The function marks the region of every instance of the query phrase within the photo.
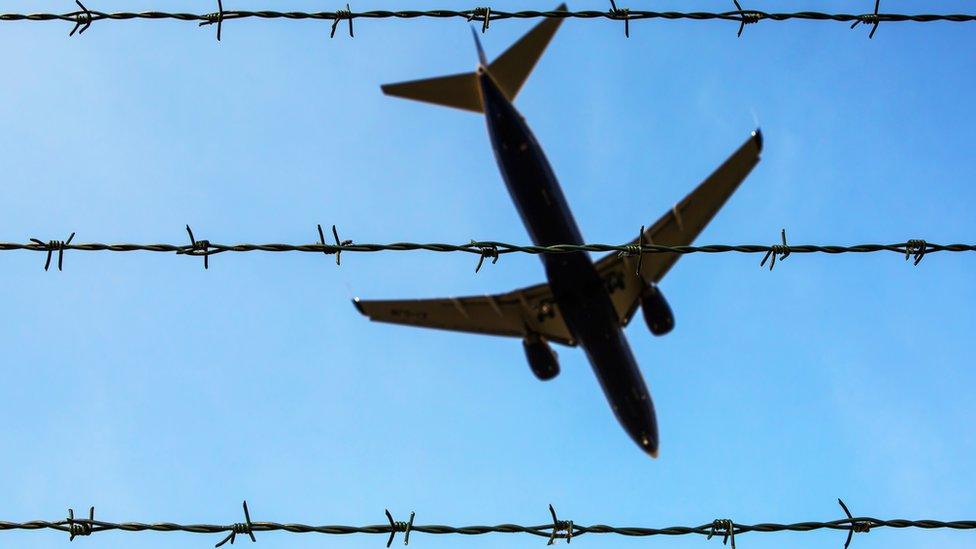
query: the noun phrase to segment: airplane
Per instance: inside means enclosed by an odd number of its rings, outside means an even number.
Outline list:
[[[558,359],[548,342],[582,347],[619,423],[642,450],[654,458],[658,456],[659,438],[655,410],[648,390],[623,332],[639,305],[651,334],[666,335],[676,325],[671,309],[657,285],[681,255],[673,253],[646,254],[640,264],[637,257],[612,253],[594,262],[586,252],[540,254],[548,282],[501,294],[437,299],[403,300],[352,300],[358,311],[372,320],[415,326],[521,338],[528,363],[538,380],[552,380],[560,371]],[[474,29],[479,61],[475,72],[383,85],[385,94],[484,114],[489,136],[501,175],[530,236],[535,245],[580,244],[584,241],[557,180],[537,140],[512,103],[563,19],[545,19],[489,64]],[[759,128],[748,139],[691,193],[675,205],[630,244],[690,245],[758,162],[764,140]]]

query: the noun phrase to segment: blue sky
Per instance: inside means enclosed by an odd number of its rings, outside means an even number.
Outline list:
[[[205,272],[200,259],[158,254],[67,253],[64,272],[44,272],[41,253],[0,253],[5,312],[0,327],[4,371],[0,407],[6,426],[0,458],[0,520],[56,519],[94,504],[102,520],[229,523],[240,520],[240,501],[247,497],[255,520],[333,524],[382,524],[384,508],[423,524],[545,523],[548,503],[574,522],[657,527],[730,518],[743,523],[836,519],[841,496],[856,514],[893,518],[973,519],[973,354],[976,256],[934,253],[915,268],[896,255],[793,256],[770,272],[758,268],[759,255],[696,255],[683,258],[661,284],[678,320],[673,334],[654,339],[639,321],[625,330],[657,403],[662,457],[651,461],[635,447],[614,419],[581,350],[558,348],[563,374],[547,384],[533,378],[517,341],[369,323],[352,309],[348,298],[416,298],[501,292],[541,281],[538,258],[510,255],[474,275],[474,256],[426,253],[346,254],[338,269],[330,255],[218,254]],[[356,37],[328,38],[328,22],[227,21],[221,44],[210,30],[179,22],[98,22],[81,37],[67,38],[70,23],[2,23],[5,78],[0,91],[4,185],[0,241],[74,238],[83,242],[184,242],[187,222],[199,237],[221,242],[313,242],[319,222],[358,242],[529,240],[493,162],[483,121],[473,114],[384,97],[379,84],[469,70],[476,60],[467,25],[459,21],[356,21]],[[759,23],[736,39],[734,22],[634,22],[627,40],[620,22],[567,21],[516,101],[545,149],[588,242],[624,242],[671,207],[745,139],[758,118],[765,135],[764,159],[696,243],[774,243],[784,226],[792,243],[971,242],[976,232],[972,53],[976,28],[968,24],[882,24],[874,40],[839,23]],[[881,530],[858,536],[856,547],[972,546],[969,532]],[[208,547],[220,536],[106,533],[74,542],[94,547]],[[385,538],[257,534],[260,547],[381,547]],[[840,547],[843,532],[741,536],[739,547]],[[411,546],[536,547],[545,541],[529,536],[442,537],[417,534]],[[699,537],[646,540],[586,535],[585,547],[703,546]],[[208,2],[91,2],[100,10],[212,11]],[[872,1],[754,3],[765,10],[870,11]],[[499,20],[483,38],[489,58],[501,52],[532,24]],[[0,539],[16,547],[63,547],[67,537],[54,532],[5,532]],[[893,12],[972,12],[970,2],[883,2]],[[629,4],[632,9],[730,9],[724,2]],[[66,11],[72,3],[13,1],[3,11]],[[354,4],[355,9],[446,7],[442,2]],[[314,10],[339,6],[298,0],[274,7]],[[492,8],[551,7],[547,4],[499,1]],[[606,9],[601,2],[577,2],[573,9]],[[240,1],[227,9],[270,6]]]

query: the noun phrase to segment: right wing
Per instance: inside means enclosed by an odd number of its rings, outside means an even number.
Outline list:
[[[749,139],[697,187],[643,233],[644,243],[665,246],[681,246],[690,245],[738,187],[759,161],[762,148],[762,133],[757,129]],[[645,253],[641,265],[641,280],[636,277],[638,258],[612,253],[600,259],[595,265],[600,275],[604,280],[622,325],[626,325],[636,311],[644,282],[658,283],[682,255],[675,253]],[[629,245],[638,245],[638,239],[634,239]]]
[[[353,300],[360,313],[375,321],[482,334],[522,337],[530,333],[538,334],[551,341],[571,346],[577,344],[564,322],[548,285],[541,284],[502,294],[453,298],[402,300]]]

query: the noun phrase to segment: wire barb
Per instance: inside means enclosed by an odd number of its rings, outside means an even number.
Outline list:
[[[643,251],[643,246],[645,242],[645,227],[643,224],[640,229],[638,240],[638,248],[637,246],[638,259],[636,271],[636,276],[640,279],[642,278],[641,269],[642,271]]]
[[[764,266],[767,260],[771,258],[769,269],[772,270],[777,260],[777,255],[782,256],[778,259],[781,261],[785,260],[790,254],[791,250],[787,243],[786,237],[785,228],[781,230],[782,245],[772,245],[763,258],[760,264],[760,268]]]
[[[496,264],[499,258],[499,251],[497,245],[493,244],[484,245],[472,239],[470,243],[470,246],[479,248],[480,252],[479,260],[475,269],[475,273],[479,272],[486,258],[492,258],[492,265]]]
[[[630,12],[629,8],[618,8],[616,4],[615,0],[610,0],[611,5],[611,9],[608,13],[608,17],[612,19],[622,19],[625,23],[625,37],[629,38],[629,22],[630,18],[629,13]]]
[[[322,252],[327,255],[335,253],[336,257],[336,265],[339,266],[341,257],[342,247],[347,246],[354,242],[351,240],[340,241],[337,231],[336,225],[332,225],[332,231],[335,243],[334,247],[325,243],[324,233],[320,224],[318,226],[318,231],[322,248]]]
[[[211,244],[209,240],[196,240],[192,231],[189,225],[186,225],[185,229],[189,236],[190,242],[189,248],[185,247],[181,249],[177,250],[177,254],[191,255],[196,256],[203,256],[205,269],[209,269],[209,255],[219,252],[209,250],[211,249]]]
[[[74,517],[74,513],[72,508],[68,508],[67,526],[69,534],[70,534],[69,541],[73,541],[76,536],[89,536],[93,533],[94,511],[93,505],[89,510],[89,518],[86,520],[82,519],[77,521]]]
[[[75,25],[69,35],[69,36],[74,36],[76,32],[80,35],[84,33],[91,25],[94,19],[91,11],[80,2],[80,0],[75,0],[76,3],[82,11],[73,14],[75,22]]]
[[[850,28],[853,29],[861,23],[872,24],[872,29],[869,34],[869,39],[873,39],[874,36],[878,28],[880,22],[879,11],[880,0],[875,0],[875,5],[873,14],[866,14],[858,16],[856,20],[852,24]]]
[[[47,244],[35,238],[30,238],[30,241],[35,243],[39,249],[47,252],[47,255],[44,270],[48,272],[52,258],[53,251],[58,251],[58,270],[62,272],[63,266],[63,259],[64,251],[70,244],[76,233],[72,232],[68,239],[65,241],[50,240]]]
[[[552,517],[552,528],[547,545],[553,545],[556,539],[566,539],[568,544],[570,543],[573,535],[574,529],[573,521],[562,521],[558,520],[556,513],[552,504],[548,506]],[[565,532],[565,534],[561,534],[558,532]]]
[[[253,526],[246,500],[243,500],[243,509],[245,517],[245,523],[234,523],[231,527],[231,532],[221,541],[214,546],[216,547],[220,547],[226,543],[234,544],[237,534],[247,534],[253,543],[257,541],[253,533]]]
[[[482,20],[482,27],[481,31],[483,34],[488,30],[490,23],[492,12],[491,7],[477,7],[470,11],[468,18],[468,22],[480,19]]]
[[[866,521],[858,521],[853,517],[845,503],[838,497],[838,502],[847,516],[850,522],[850,528],[844,545],[844,549],[848,549],[852,539],[854,532],[862,533],[866,533],[870,531],[870,523]]]
[[[926,251],[927,245],[926,240],[915,239],[907,241],[905,248],[905,260],[907,261],[911,255],[914,257],[914,261],[913,265],[917,266],[922,259]]]
[[[202,26],[216,24],[217,26],[216,38],[218,42],[221,40],[222,30],[222,23],[224,19],[225,12],[223,7],[222,0],[217,0],[218,6],[218,10],[217,12],[204,15],[205,21],[200,22],[198,26]]]
[[[354,38],[353,23],[353,15],[349,4],[347,2],[345,10],[335,10],[334,16],[331,28],[330,38],[334,38],[339,22],[343,19],[348,19],[348,29],[350,38]]]
[[[643,224],[640,229],[636,245],[627,245],[624,250],[619,251],[617,255],[619,257],[630,257],[637,256],[638,260],[637,264],[636,273],[637,277],[641,278],[642,261],[644,252],[649,250],[645,250],[645,227]]]
[[[723,535],[723,545],[726,545],[731,539],[731,549],[735,549],[735,525],[733,521],[729,519],[715,519],[711,526],[711,530],[706,539],[710,540],[714,536],[719,534]]]
[[[747,24],[752,24],[756,23],[765,17],[763,13],[755,11],[745,11],[737,0],[732,0],[737,9],[740,22],[740,26],[738,30],[737,37],[741,37],[744,29]]]
[[[392,515],[388,509],[385,509],[385,513],[388,519],[390,526],[390,534],[386,546],[388,549],[394,540],[395,534],[402,531],[404,534],[404,545],[408,545],[409,541],[409,536],[412,529],[415,513],[411,511],[409,521],[405,522],[394,520]]]

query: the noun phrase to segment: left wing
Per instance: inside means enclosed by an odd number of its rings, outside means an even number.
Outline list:
[[[538,334],[551,341],[571,346],[576,344],[559,311],[549,286],[544,283],[502,294],[453,298],[402,300],[364,300],[354,299],[354,304],[360,312],[372,320],[377,321],[448,330],[483,334],[522,337],[530,333]]]

